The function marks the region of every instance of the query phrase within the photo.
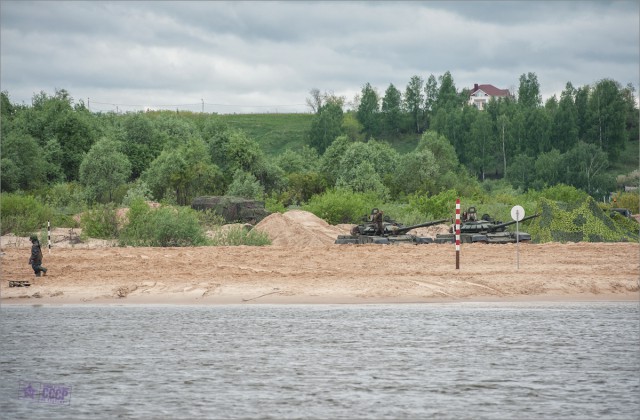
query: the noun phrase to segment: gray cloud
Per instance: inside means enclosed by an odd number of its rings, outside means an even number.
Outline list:
[[[14,102],[28,103],[35,92],[66,88],[77,99],[91,98],[93,110],[112,110],[118,104],[118,110],[138,110],[148,106],[191,104],[196,111],[204,99],[207,112],[308,111],[304,103],[311,87],[334,92],[351,99],[368,81],[382,93],[391,82],[402,91],[413,74],[424,78],[450,71],[459,90],[480,83],[490,83],[502,88],[517,87],[520,74],[536,72],[544,97],[559,93],[569,80],[577,87],[605,78],[639,85],[639,4],[635,1],[597,2],[467,2],[35,2],[5,1],[0,2],[0,84]]]

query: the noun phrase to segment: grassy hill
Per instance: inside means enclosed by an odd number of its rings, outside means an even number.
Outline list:
[[[308,134],[313,117],[312,113],[304,114],[299,113],[293,114],[221,114],[219,118],[231,127],[243,130],[248,136],[259,143],[265,153],[275,156],[288,149],[299,150],[304,144],[308,144]],[[383,136],[377,140],[386,141],[400,153],[406,153],[412,151],[416,146],[420,138],[418,134],[401,134],[393,136]]]
[[[307,138],[307,134],[310,128],[313,115],[297,113],[298,114],[226,114],[220,115],[221,120],[228,124],[231,127],[243,130],[248,136],[260,144],[265,153],[272,155],[277,155],[288,149],[299,150],[302,146],[308,142]]]

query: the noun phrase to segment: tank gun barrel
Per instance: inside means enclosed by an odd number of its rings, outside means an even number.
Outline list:
[[[446,219],[442,219],[423,223],[411,226],[404,226],[396,229],[392,231],[392,234],[404,234],[410,231],[410,230],[422,227],[427,227],[446,222],[447,221],[451,219],[444,218]]]
[[[518,222],[514,220],[512,221],[498,224],[489,228],[487,232],[492,232],[517,223]],[[528,216],[519,221],[520,223],[541,216],[538,214],[533,214],[535,215]]]

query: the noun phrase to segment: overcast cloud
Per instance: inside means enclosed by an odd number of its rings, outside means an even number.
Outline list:
[[[522,73],[535,72],[544,98],[561,92],[568,81],[577,87],[608,78],[637,87],[640,79],[640,7],[638,1],[558,2],[549,1],[345,2],[49,2],[0,0],[0,85],[14,103],[30,104],[34,94],[43,91],[53,96],[56,89],[66,89],[76,101],[88,101],[92,111],[131,111],[156,108],[201,110],[203,100],[205,112],[309,112],[305,102],[312,87],[344,96],[350,102],[367,81],[382,95],[391,82],[403,92],[411,76],[437,77],[450,70],[458,90],[485,83],[516,90]]]

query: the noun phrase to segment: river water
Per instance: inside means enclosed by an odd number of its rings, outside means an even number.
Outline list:
[[[0,418],[14,419],[163,418],[301,418],[578,419],[638,419],[640,411],[640,322],[638,302],[491,303],[336,305],[122,306],[5,306],[1,307]]]

